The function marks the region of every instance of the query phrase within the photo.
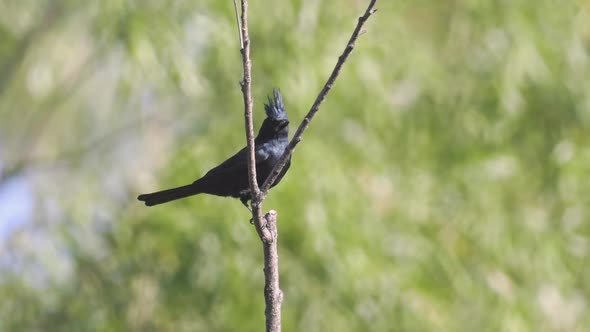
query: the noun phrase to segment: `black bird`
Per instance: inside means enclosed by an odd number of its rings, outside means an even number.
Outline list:
[[[248,177],[247,161],[248,157],[247,146],[228,159],[208,172],[201,178],[191,184],[157,192],[138,196],[138,200],[144,201],[146,206],[151,206],[194,195],[203,193],[221,196],[229,196],[237,198],[248,208],[247,201],[251,199]],[[255,140],[255,152],[257,176],[257,180],[260,185],[265,181],[280,158],[288,144],[288,126],[289,122],[280,91],[273,89],[273,100],[268,96],[268,104],[265,104],[266,117]],[[271,187],[277,185],[289,168],[291,159],[287,163]]]

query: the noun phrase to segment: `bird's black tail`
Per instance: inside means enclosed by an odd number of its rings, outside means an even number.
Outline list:
[[[194,184],[193,184],[183,186],[148,194],[143,194],[138,196],[138,200],[145,202],[145,206],[151,206],[160,204],[186,197],[194,195],[201,193]]]

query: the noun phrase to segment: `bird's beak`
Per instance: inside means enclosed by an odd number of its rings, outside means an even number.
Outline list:
[[[279,127],[281,129],[282,129],[289,125],[289,121],[287,120],[282,120],[281,122],[280,120]]]

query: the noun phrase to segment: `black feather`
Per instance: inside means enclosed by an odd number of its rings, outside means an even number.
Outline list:
[[[276,120],[287,120],[287,115],[280,90],[276,89],[273,89],[273,99],[267,96],[268,104],[264,105],[267,117]]]

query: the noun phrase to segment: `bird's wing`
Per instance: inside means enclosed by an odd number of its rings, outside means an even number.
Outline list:
[[[243,169],[245,173],[247,170],[247,160],[248,156],[247,147],[245,147],[219,165],[207,172],[205,176],[209,175],[213,175],[229,173],[238,172]],[[262,146],[256,146],[255,156],[257,165],[269,158],[269,153],[262,148]]]

